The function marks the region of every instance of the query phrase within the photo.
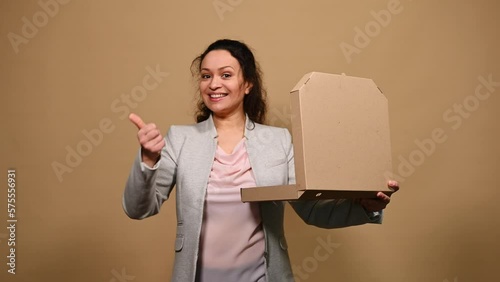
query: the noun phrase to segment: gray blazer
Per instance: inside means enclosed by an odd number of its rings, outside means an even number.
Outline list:
[[[177,187],[176,195],[177,227],[174,267],[171,282],[195,282],[200,235],[207,184],[217,146],[217,133],[212,118],[197,124],[185,126],[172,126],[165,137],[166,145],[162,151],[160,160],[152,169],[141,163],[140,151],[133,165],[125,189],[123,199],[123,207],[126,214],[132,219],[142,219],[158,213],[163,202],[167,200],[174,186]],[[245,144],[257,186],[287,185],[295,183],[293,148],[288,130],[254,123],[247,118],[245,133]],[[295,201],[290,203],[299,216],[308,224],[324,228],[333,228],[372,223],[381,223],[381,213],[368,213],[360,206],[348,200],[321,200],[319,201]],[[284,202],[260,202],[260,209],[265,237],[265,257],[267,281],[273,282],[294,281],[289,259],[283,226]]]

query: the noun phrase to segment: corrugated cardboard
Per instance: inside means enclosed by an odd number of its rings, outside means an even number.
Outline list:
[[[324,73],[314,72],[305,75],[291,91],[292,133],[294,145],[296,185],[258,187],[241,189],[242,201],[302,200],[319,199],[360,198],[373,197],[380,191],[389,194],[393,191],[387,187],[387,177],[392,171],[392,163],[387,99],[371,79]]]

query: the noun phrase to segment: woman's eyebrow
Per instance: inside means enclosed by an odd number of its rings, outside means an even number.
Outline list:
[[[230,68],[234,70],[235,70],[233,67],[228,65],[229,66],[224,66],[217,69],[220,70],[221,70],[225,68]],[[210,71],[210,69],[208,68],[201,68],[201,70],[205,70]]]

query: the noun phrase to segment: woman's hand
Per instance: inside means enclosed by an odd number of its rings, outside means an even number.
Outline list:
[[[145,124],[141,118],[137,115],[133,113],[129,114],[129,119],[138,129],[137,137],[141,146],[142,161],[150,167],[154,166],[160,157],[162,148],[165,146],[165,141],[160,131],[159,131],[154,123]]]
[[[374,198],[363,198],[358,200],[358,203],[364,207],[368,212],[373,212],[382,210],[386,208],[386,207],[390,202],[391,198],[387,195],[382,192],[378,192],[376,196],[378,197]],[[399,190],[399,185],[397,181],[391,180],[389,181],[388,182],[388,187],[396,192]]]

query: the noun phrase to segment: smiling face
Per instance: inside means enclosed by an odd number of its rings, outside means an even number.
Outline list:
[[[213,50],[206,55],[201,63],[200,74],[199,87],[203,102],[212,112],[215,117],[224,118],[235,115],[244,115],[243,101],[245,96],[250,91],[251,85],[244,81],[242,70],[238,60],[233,57],[227,50]]]

